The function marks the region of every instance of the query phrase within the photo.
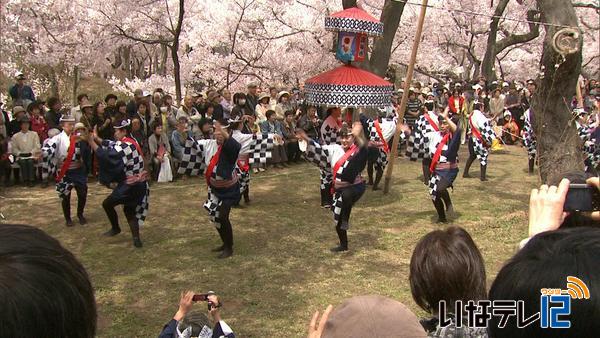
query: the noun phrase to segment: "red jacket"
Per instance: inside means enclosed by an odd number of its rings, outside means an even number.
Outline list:
[[[451,95],[448,101],[448,104],[450,111],[453,115],[461,113],[462,109],[463,111],[464,103],[464,97],[460,96],[457,98]],[[459,109],[457,112],[456,105],[456,100],[458,100],[459,108]]]
[[[32,116],[31,119],[31,130],[37,133],[39,137],[40,143],[41,143],[46,139],[48,138],[48,130],[49,130],[47,122],[46,122],[44,117],[40,116]]]

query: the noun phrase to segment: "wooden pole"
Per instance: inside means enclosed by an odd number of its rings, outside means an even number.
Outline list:
[[[413,72],[415,67],[416,58],[422,33],[424,20],[428,3],[428,0],[422,0],[422,2],[417,29],[413,43],[411,58],[408,66],[403,95],[401,101],[398,116],[398,122],[391,150],[389,164],[388,163],[384,184],[384,194],[387,194],[389,191],[394,165],[397,156],[397,152],[400,136],[402,131],[400,127],[403,121],[407,103],[410,85],[412,81]]]

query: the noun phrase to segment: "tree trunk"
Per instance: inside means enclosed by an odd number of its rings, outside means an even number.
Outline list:
[[[177,26],[174,33],[173,43],[170,47],[171,51],[171,55],[173,62],[173,73],[175,82],[177,103],[181,103],[182,96],[180,66],[178,53],[179,47],[179,40],[182,28],[183,21],[185,12],[185,0],[179,0],[179,13],[178,17]]]
[[[583,169],[583,164],[582,152],[579,148],[580,142],[576,129],[570,122],[572,117],[569,105],[575,93],[578,78],[581,70],[582,56],[581,48],[582,44],[580,39],[578,52],[563,57],[555,51],[552,45],[553,36],[559,29],[555,26],[545,26],[546,31],[541,62],[544,73],[538,90],[533,98],[532,107],[534,114],[533,126],[537,137],[537,146],[539,157],[540,174],[543,182],[557,182],[565,172]],[[577,27],[578,23],[577,17],[571,2],[562,0],[536,0],[543,17],[542,22],[558,25]]]
[[[482,74],[488,81],[492,81],[496,80],[496,75],[494,69],[495,62],[497,53],[496,48],[496,42],[499,22],[509,2],[509,0],[500,0],[494,11],[494,16],[491,21],[488,36],[486,47],[486,52],[484,58],[482,62]]]
[[[405,2],[390,0],[386,0],[381,15],[380,20],[384,26],[384,32],[382,37],[375,39],[373,50],[370,57],[369,64],[369,69],[374,73],[382,77],[384,77],[387,71],[390,58],[392,45],[400,22],[405,4]]]
[[[74,106],[78,104],[77,99],[79,83],[80,79],[79,76],[80,70],[79,72],[79,68],[77,65],[73,67],[73,81],[72,94],[72,98],[73,106]]]
[[[494,17],[491,22],[486,48],[486,52],[482,64],[482,75],[486,77],[487,80],[491,81],[496,80],[496,73],[494,69],[497,55],[508,47],[519,44],[528,42],[538,37],[539,35],[539,25],[532,22],[537,21],[538,10],[529,10],[527,13],[527,19],[529,22],[529,31],[524,34],[509,34],[499,41],[496,41],[499,28],[499,22],[508,4],[509,0],[500,0],[494,12]]]
[[[166,74],[167,65],[168,57],[168,48],[166,45],[162,44],[160,45],[161,51],[161,57],[159,69],[159,74],[163,76],[167,75]]]

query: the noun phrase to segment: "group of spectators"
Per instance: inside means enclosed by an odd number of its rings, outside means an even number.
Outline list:
[[[335,307],[329,305],[321,317],[316,311],[309,325],[308,338],[387,337],[446,337],[510,338],[531,337],[591,337],[600,332],[600,281],[600,231],[598,224],[600,213],[563,212],[570,183],[586,183],[596,189],[600,188],[598,177],[587,178],[584,173],[569,173],[559,184],[552,186],[543,185],[531,192],[529,211],[529,235],[519,243],[514,243],[516,252],[502,267],[488,289],[484,258],[478,246],[466,230],[455,226],[430,232],[419,240],[412,253],[408,278],[413,299],[428,315],[420,320],[408,307],[397,301],[383,296],[365,295],[348,298]],[[54,239],[39,229],[22,225],[3,225],[0,229],[0,296],[4,301],[0,323],[2,336],[12,337],[95,337],[97,313],[93,287],[84,266]],[[221,298],[214,293],[198,294],[188,291],[182,293],[177,312],[160,333],[160,338],[199,337],[234,337],[233,330],[220,318]],[[561,297],[562,304],[543,308],[544,290],[567,290],[572,280],[578,281],[581,292]],[[208,303],[208,315],[192,308],[197,302]],[[595,196],[594,203],[599,206],[600,199]]]

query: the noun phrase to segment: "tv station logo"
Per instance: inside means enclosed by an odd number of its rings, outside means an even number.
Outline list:
[[[494,316],[500,318],[498,328],[504,328],[510,319],[516,320],[518,328],[525,328],[539,320],[541,328],[562,329],[567,329],[571,327],[571,323],[568,317],[571,313],[571,303],[572,299],[586,300],[591,298],[589,289],[585,282],[575,276],[567,276],[566,289],[554,288],[544,288],[540,290],[540,311],[528,316],[525,312],[525,302],[521,300],[497,300],[493,301],[485,300],[478,301],[468,300],[465,305],[461,300],[455,302],[455,309],[448,314],[446,301],[439,301],[439,325],[443,328],[447,327],[454,323],[455,327],[487,328],[489,320]]]

